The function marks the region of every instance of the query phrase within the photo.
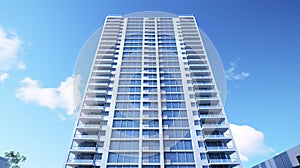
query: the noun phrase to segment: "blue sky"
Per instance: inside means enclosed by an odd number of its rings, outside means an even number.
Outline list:
[[[140,1],[136,0],[118,1],[114,0],[106,1],[93,0],[83,1],[38,1],[2,0],[0,7],[0,98],[1,102],[0,133],[0,155],[9,150],[16,150],[27,156],[28,160],[23,164],[24,168],[49,168],[62,167],[66,156],[75,120],[75,116],[69,115],[72,111],[72,106],[67,98],[71,94],[72,74],[77,55],[85,41],[96,29],[102,25],[107,14],[125,14],[140,11],[163,11],[178,14],[194,14],[201,29],[205,31],[216,47],[222,59],[228,79],[227,84],[227,92],[226,111],[234,133],[241,152],[245,156],[244,167],[249,167],[292,147],[300,143],[300,134],[298,133],[300,112],[299,108],[300,100],[299,96],[300,90],[300,65],[300,2],[296,0],[283,1],[259,0],[209,0],[173,1],[169,0],[161,1]]]

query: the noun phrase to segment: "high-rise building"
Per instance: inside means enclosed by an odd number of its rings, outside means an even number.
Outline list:
[[[214,48],[204,33],[198,29],[194,16],[190,15],[179,16],[161,12],[141,12],[122,16],[107,16],[98,40],[98,44],[91,68],[75,128],[65,166],[75,168],[224,168],[241,167],[239,156],[236,149],[225,114],[223,105],[225,96],[224,73],[222,65]]]

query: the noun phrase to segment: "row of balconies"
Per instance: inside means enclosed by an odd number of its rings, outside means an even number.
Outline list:
[[[234,152],[234,148],[229,146],[207,146],[204,148],[208,151],[206,152],[225,152],[230,153]],[[71,148],[71,152],[76,153],[82,152],[87,153],[92,153],[96,152],[97,148],[98,147],[80,147],[76,146]],[[146,146],[148,147],[142,147],[142,150],[145,151],[159,151],[159,148],[150,147]],[[180,150],[174,149],[170,149],[170,147],[164,147],[164,150],[167,151],[182,151]],[[210,137],[210,139],[213,138],[218,138],[216,139],[224,138],[226,137],[224,136],[213,136],[215,137]],[[142,138],[149,138],[149,136],[146,136]],[[169,139],[168,137],[164,137],[165,139]],[[225,138],[232,138],[228,136]],[[186,151],[189,151],[185,149],[183,149]]]
[[[208,159],[208,161],[210,164],[211,165],[224,165],[224,163],[227,167],[227,165],[231,165],[233,166],[238,164],[238,160],[236,159]],[[90,159],[69,159],[67,164],[70,165],[94,165],[94,160]],[[142,163],[146,165],[148,163],[152,165],[158,165],[161,163],[150,163],[149,160],[145,159],[142,161],[144,162]],[[176,165],[177,162],[171,162],[171,160],[164,160],[165,164],[170,165],[168,164]],[[194,165],[194,161],[193,163],[183,163],[186,165]],[[180,165],[182,164],[180,161]]]

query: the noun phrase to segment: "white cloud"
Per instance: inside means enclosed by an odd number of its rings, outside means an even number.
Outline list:
[[[53,110],[59,108],[65,110],[66,110],[66,114],[70,116],[73,115],[76,108],[76,104],[77,106],[80,100],[80,99],[76,98],[75,100],[74,96],[78,96],[80,95],[78,82],[79,84],[80,82],[81,78],[78,74],[77,76],[71,77],[66,78],[66,80],[60,83],[60,85],[56,88],[42,88],[37,80],[34,80],[29,77],[24,78],[22,81],[20,81],[21,86],[17,89],[16,93],[16,97],[26,102],[33,102],[37,103],[41,106],[47,107]],[[60,113],[58,117],[63,120],[65,119],[64,115]]]
[[[20,38],[16,33],[17,32],[10,31],[6,31],[2,28],[0,26],[0,70],[3,71],[7,71],[12,68],[14,67],[23,69],[24,67],[25,69],[25,65],[18,57],[18,55],[20,51],[22,42]]]
[[[8,80],[9,74],[8,73],[4,73],[0,74],[0,82],[4,82],[7,78]]]
[[[270,147],[266,146],[264,143],[264,133],[258,130],[257,130],[250,126],[246,125],[240,125],[230,124],[231,130],[237,147],[239,151],[241,160],[244,161],[248,161],[248,158],[253,156],[264,155],[268,154],[274,150]]]
[[[8,75],[8,71],[12,68],[24,69],[26,68],[25,64],[21,61],[19,57],[19,53],[21,49],[21,46],[22,42],[20,38],[15,32],[11,31],[7,31],[0,27],[0,74],[0,82],[4,82],[4,80],[8,79],[9,73]]]
[[[229,69],[225,71],[225,75],[227,80],[242,80],[250,76],[250,73],[246,72],[236,73],[235,72],[237,65],[237,61],[238,63],[239,59],[235,60],[234,62],[230,62],[230,67]]]
[[[26,66],[23,62],[19,62],[17,66],[18,68],[23,70],[24,68],[25,70]]]

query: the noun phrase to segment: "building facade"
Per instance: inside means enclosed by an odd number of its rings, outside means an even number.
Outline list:
[[[300,144],[296,146],[274,157],[261,163],[257,165],[252,167],[253,168],[300,168]]]
[[[81,106],[79,110],[79,117],[74,129],[74,133],[66,161],[65,167],[80,168],[185,168],[222,168],[241,167],[239,157],[230,130],[223,107],[224,95],[222,84],[218,81],[220,77],[216,78],[218,69],[221,69],[221,77],[224,77],[222,64],[213,68],[216,59],[209,55],[212,46],[205,35],[198,28],[194,16],[188,15],[181,16],[160,12],[142,12],[121,16],[107,16],[101,34],[98,38],[98,45],[88,79]]]
[[[8,159],[0,156],[0,168],[6,168],[7,167],[7,163]]]

